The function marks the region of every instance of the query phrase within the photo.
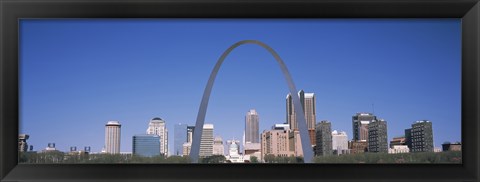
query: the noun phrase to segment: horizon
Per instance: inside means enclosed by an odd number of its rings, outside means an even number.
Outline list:
[[[440,147],[443,142],[461,141],[461,19],[390,19],[386,20],[364,19],[307,19],[298,20],[274,19],[245,20],[217,19],[210,20],[202,19],[104,20],[49,20],[21,19],[20,26],[20,132],[31,136],[27,143],[37,151],[44,149],[48,143],[56,143],[57,149],[67,152],[72,145],[81,149],[85,146],[90,146],[93,152],[100,152],[104,144],[105,124],[112,119],[121,123],[121,152],[132,152],[132,135],[145,134],[150,119],[160,116],[166,123],[169,134],[169,153],[173,153],[174,124],[183,123],[194,127],[204,87],[217,59],[223,51],[236,42],[246,39],[255,39],[267,43],[281,56],[290,72],[298,90],[316,94],[316,121],[327,120],[332,123],[332,130],[345,131],[350,141],[352,137],[352,116],[359,112],[367,112],[387,121],[388,142],[419,120],[430,120],[433,125],[434,147]],[[233,138],[241,139],[243,135],[245,116],[250,109],[255,109],[259,116],[259,132],[270,129],[273,124],[285,123],[285,97],[289,92],[277,64],[267,52],[255,45],[243,45],[232,52],[219,71],[211,96],[205,122],[214,125],[214,136],[221,136],[224,142]]]

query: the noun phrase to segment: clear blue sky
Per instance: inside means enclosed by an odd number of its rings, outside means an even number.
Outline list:
[[[169,132],[169,145],[172,152],[174,123],[184,123],[194,125],[204,88],[214,64],[225,49],[237,41],[251,39],[262,41],[276,50],[285,62],[298,88],[316,94],[317,121],[328,120],[332,122],[332,130],[344,130],[352,138],[352,116],[357,112],[372,112],[373,102],[375,115],[388,121],[388,139],[404,134],[404,129],[409,128],[414,121],[426,119],[432,121],[435,147],[446,141],[461,141],[461,19],[316,19],[306,20],[158,19],[106,19],[100,20],[62,19],[56,20],[20,20],[20,132],[30,134],[29,144],[34,145],[34,150],[41,150],[53,141],[59,150],[67,151],[70,146],[91,146],[93,152],[99,152],[104,145],[104,126],[108,120],[118,120],[122,125],[121,152],[132,152],[132,135],[145,133],[151,118],[160,117],[166,121]],[[270,128],[273,124],[285,122],[285,97],[288,92],[287,84],[277,64],[267,51],[256,45],[243,45],[232,52],[221,68],[214,86],[205,122],[214,124],[214,134],[226,139],[242,139],[245,113],[252,108],[256,109],[260,118],[260,132]]]

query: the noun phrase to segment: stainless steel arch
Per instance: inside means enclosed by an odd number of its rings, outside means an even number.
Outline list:
[[[190,153],[190,157],[193,163],[197,163],[199,158],[200,144],[203,127],[209,100],[214,81],[219,70],[223,62],[230,52],[241,45],[246,44],[255,44],[260,46],[267,50],[275,59],[279,65],[284,75],[288,85],[289,89],[293,99],[296,115],[296,119],[298,124],[301,140],[304,158],[305,163],[311,163],[313,158],[313,150],[311,146],[305,119],[304,112],[297,94],[297,90],[291,77],[288,70],[283,61],[277,53],[270,47],[264,43],[256,40],[244,40],[236,43],[231,46],[221,55],[212,71],[207,84],[205,88],[203,96],[198,113],[195,127],[193,135],[193,139]],[[296,112],[300,110],[300,113]]]

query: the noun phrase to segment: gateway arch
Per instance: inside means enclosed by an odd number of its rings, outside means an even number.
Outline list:
[[[199,154],[200,150],[200,145],[202,132],[197,131],[203,131],[203,127],[207,109],[210,96],[215,79],[220,68],[226,57],[236,48],[242,45],[247,44],[255,44],[260,46],[267,50],[275,59],[279,65],[285,78],[289,88],[290,93],[297,93],[297,90],[289,72],[286,66],[283,61],[280,57],[271,47],[264,43],[256,40],[244,40],[236,43],[229,47],[221,56],[218,60],[215,66],[210,75],[209,79],[205,88],[201,103],[199,109],[196,121],[195,128],[195,132],[193,132],[193,139],[190,153],[190,157],[193,163],[198,163]],[[297,94],[292,94],[296,115],[298,126],[300,133],[301,141],[305,163],[311,163],[313,158],[313,150],[310,143],[310,138],[308,134],[304,112]]]

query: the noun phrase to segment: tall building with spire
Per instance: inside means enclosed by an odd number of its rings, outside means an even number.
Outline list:
[[[251,109],[251,110],[247,112],[245,119],[245,143],[260,143],[259,140],[259,118],[258,114],[255,109]]]
[[[300,98],[300,102],[304,111],[307,127],[309,134],[311,145],[315,145],[316,143],[315,131],[316,123],[316,103],[315,94],[313,93],[306,93],[302,90],[301,89],[298,93],[298,97]],[[296,116],[295,111],[293,100],[291,93],[289,93],[286,97],[286,118],[287,122],[292,130],[298,130],[298,124],[296,120]]]
[[[165,156],[168,155],[168,132],[165,121],[158,117],[154,117],[156,118],[151,119],[149,123],[149,126],[146,132],[147,134],[154,135],[158,135],[160,138],[160,154]]]
[[[117,121],[108,121],[106,125],[105,126],[105,152],[107,153],[116,154],[120,153],[120,148],[121,128],[121,124]]]

